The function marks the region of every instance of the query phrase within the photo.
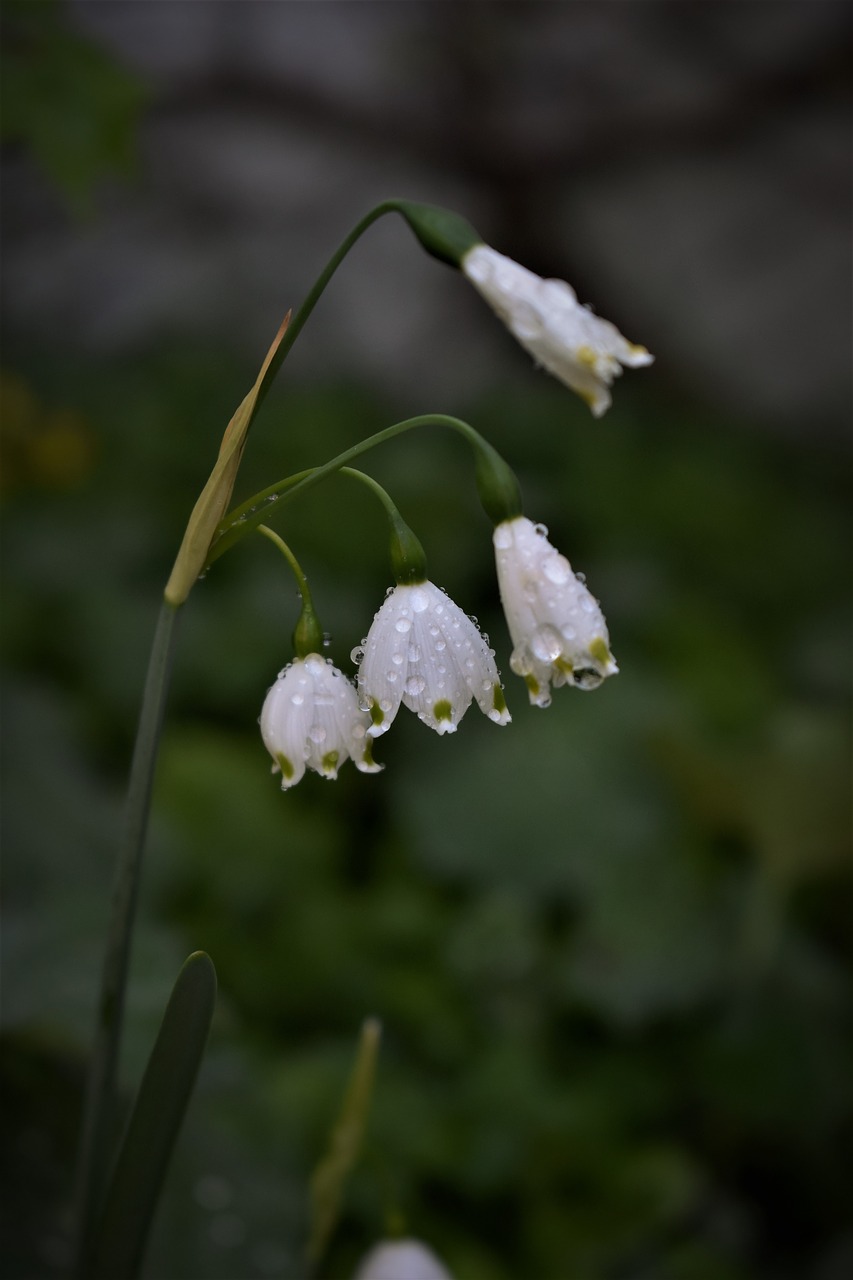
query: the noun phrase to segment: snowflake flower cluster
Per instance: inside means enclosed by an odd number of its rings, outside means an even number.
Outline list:
[[[498,726],[511,721],[493,651],[477,624],[418,569],[389,590],[362,644],[351,655],[358,669],[355,684],[316,651],[298,657],[282,671],[267,696],[261,716],[262,735],[285,790],[300,780],[307,768],[332,779],[347,757],[364,773],[379,770],[370,753],[372,741],[389,730],[402,704],[439,735],[455,732],[472,701]],[[546,530],[521,514],[515,477],[479,436],[488,471],[495,457],[504,472],[483,504],[495,523],[493,538],[499,591],[512,644],[510,669],[525,681],[531,705],[548,707],[552,688],[568,685],[587,691],[618,671],[601,607],[569,562],[549,541]],[[456,221],[456,232],[441,240],[437,230],[448,219],[443,211],[406,205],[407,214],[425,246],[460,269],[534,359],[580,395],[597,417],[612,403],[608,388],[623,366],[644,366],[654,359],[644,347],[628,342],[615,326],[579,304],[572,288],[561,280],[545,280],[482,243],[472,241],[473,229]]]
[[[283,670],[268,693],[261,716],[261,732],[285,790],[297,783],[309,768],[327,778],[335,778],[341,764],[349,757],[363,773],[379,770],[371,755],[372,740],[387,732],[403,704],[439,734],[454,733],[473,700],[493,723],[504,725],[511,722],[492,648],[474,621],[435,584],[425,581],[390,589],[366,637],[351,655],[358,668],[357,687],[319,653],[296,659]],[[567,561],[549,542],[544,528],[522,516],[500,523],[494,533],[498,585],[513,648],[509,666],[525,680],[532,705],[549,706],[551,685],[591,689],[619,670],[610,652],[607,627],[599,605]]]

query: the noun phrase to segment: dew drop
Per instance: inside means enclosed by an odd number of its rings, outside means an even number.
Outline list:
[[[435,650],[438,652],[443,652],[446,648],[446,644],[445,639],[441,638],[436,641],[435,646]]]
[[[360,665],[364,657],[364,649],[362,646],[358,646],[353,648],[350,655],[352,662],[356,665]]]
[[[574,671],[573,678],[575,686],[583,690],[589,690],[597,688],[603,681],[603,678],[599,672],[591,668],[583,668]]]
[[[296,693],[291,696],[291,703],[296,706],[301,706],[304,701],[303,694]]]
[[[531,637],[530,646],[533,655],[542,662],[551,662],[560,656],[563,646],[562,638],[555,628],[545,625],[536,630]]]
[[[319,726],[313,726],[309,731],[308,736],[312,742],[319,744],[325,741],[327,735],[325,727]]]
[[[543,574],[550,582],[556,585],[562,585],[569,581],[571,572],[568,562],[562,555],[552,555],[545,560],[542,567]]]
[[[411,629],[411,620],[405,617],[400,617],[395,624],[395,630],[401,634],[407,634]]]
[[[542,537],[547,537],[548,533],[548,527],[542,523],[537,523],[534,527],[535,532]]]
[[[407,655],[409,663],[417,663],[421,657],[421,649],[415,644],[411,644],[408,649]],[[394,660],[397,661],[397,655],[395,655]],[[402,657],[400,659],[402,662]]]
[[[404,659],[402,654],[396,651],[392,656],[392,661],[397,667],[403,664]]]
[[[405,691],[409,696],[416,697],[423,691],[426,686],[426,681],[420,676],[412,676],[406,681]]]
[[[429,608],[429,596],[427,592],[420,588],[413,588],[410,598],[413,611],[420,614]]]

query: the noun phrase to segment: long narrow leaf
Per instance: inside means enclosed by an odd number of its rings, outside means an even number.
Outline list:
[[[313,1269],[323,1256],[338,1219],[346,1181],[358,1157],[372,1095],[381,1030],[379,1021],[372,1017],[363,1023],[356,1060],[344,1099],[340,1115],[331,1135],[328,1153],[316,1168],[311,1181],[311,1231],[306,1253],[308,1264]]]
[[[210,1028],[216,997],[216,973],[212,962],[205,952],[195,952],[188,958],[178,975],[141,1083],[106,1198],[103,1215],[95,1238],[91,1274],[99,1280],[131,1280],[137,1274],[168,1163],[193,1087]]]

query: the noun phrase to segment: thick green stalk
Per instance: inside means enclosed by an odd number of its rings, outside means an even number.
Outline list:
[[[121,840],[117,859],[108,938],[104,958],[93,1050],[89,1072],[77,1172],[77,1238],[76,1275],[83,1278],[89,1269],[92,1226],[99,1211],[112,1150],[115,1122],[116,1081],[130,945],[138,893],[139,871],[147,827],[154,770],[174,648],[178,609],[164,601],[161,607],[150,656],[132,763]]]

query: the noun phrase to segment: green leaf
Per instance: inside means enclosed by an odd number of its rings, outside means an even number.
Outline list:
[[[167,601],[176,607],[183,604],[205,565],[209,549],[218,525],[228,507],[245,445],[247,434],[265,392],[278,366],[274,359],[291,320],[288,312],[266,356],[254,385],[236,410],[225,431],[216,463],[191,513],[177,557],[164,593]]]
[[[381,1032],[380,1023],[375,1019],[368,1019],[363,1023],[357,1057],[338,1121],[332,1132],[328,1152],[316,1169],[311,1179],[311,1231],[306,1253],[309,1264],[314,1267],[323,1255],[336,1225],[347,1179],[358,1157],[371,1099]]]
[[[158,1036],[149,1059],[106,1197],[105,1207],[93,1247],[92,1276],[111,1280],[129,1280],[138,1273],[149,1229],[174,1145],[191,1094],[209,1032],[216,999],[216,971],[208,955],[201,951],[191,954],[180,971],[167,1006]]]

